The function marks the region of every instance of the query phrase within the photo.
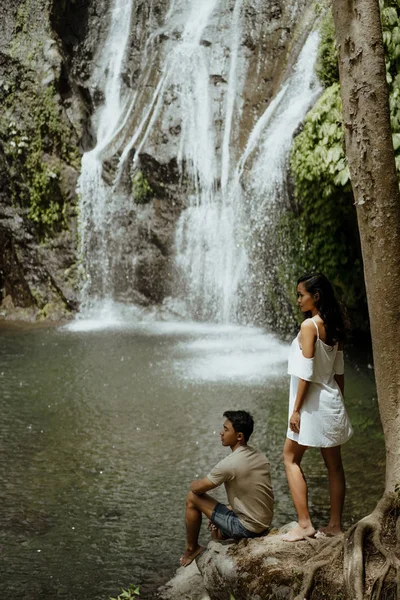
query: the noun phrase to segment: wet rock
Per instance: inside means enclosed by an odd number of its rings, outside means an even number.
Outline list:
[[[168,582],[164,587],[159,590],[159,598],[162,600],[210,600],[210,597],[206,591],[203,583],[203,579],[195,561],[187,567],[180,567],[173,579]]]

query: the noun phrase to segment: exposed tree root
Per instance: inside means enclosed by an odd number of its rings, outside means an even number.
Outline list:
[[[346,533],[344,543],[344,559],[343,563],[345,584],[348,597],[357,600],[365,600],[363,598],[380,599],[385,579],[392,567],[397,573],[397,581],[400,562],[396,554],[399,543],[399,529],[398,525],[400,504],[398,494],[389,493],[384,495],[372,513],[357,523]],[[378,573],[374,578],[368,589],[366,589],[365,556],[365,550],[368,535],[373,549],[368,552],[370,556],[375,552],[379,553],[384,561]],[[386,525],[389,519],[394,520],[393,532],[396,536],[391,544],[383,541]],[[397,599],[400,592],[397,588]]]
[[[314,581],[317,571],[333,563],[340,555],[343,549],[343,538],[332,538],[327,540],[323,546],[320,545],[318,549],[313,545],[314,549],[319,552],[317,561],[315,556],[307,561],[303,570],[303,581],[301,589],[299,593],[294,600],[303,600],[308,598],[314,584]]]
[[[384,580],[391,566],[389,561],[386,561],[379,575],[375,579],[372,585],[371,590],[371,600],[378,600],[381,598],[381,594]]]
[[[345,597],[351,600],[380,600],[383,596],[385,582],[389,574],[392,573],[391,585],[398,590],[389,597],[400,600],[400,496],[396,493],[389,493],[384,495],[372,513],[350,528],[343,538],[334,539],[328,539],[324,545],[317,544],[310,539],[310,543],[317,554],[309,559],[303,567],[303,579],[301,589],[294,600],[306,600],[311,598],[315,582],[317,572],[331,567],[343,552],[343,569]],[[374,565],[368,567],[368,574],[366,567],[367,562]]]

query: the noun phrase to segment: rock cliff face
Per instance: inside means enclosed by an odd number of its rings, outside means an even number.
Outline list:
[[[1,307],[0,315],[18,319],[59,318],[77,309],[76,262],[76,186],[80,164],[79,143],[79,132],[72,127],[63,98],[65,91],[65,64],[50,19],[51,3],[34,1],[26,2],[11,2],[1,6],[2,35],[0,42],[0,95],[3,109],[0,118],[0,298]]]
[[[100,50],[105,45],[110,25],[112,0],[77,0],[73,3],[53,0],[10,0],[0,11],[3,33],[0,40],[0,98],[4,107],[0,123],[0,317],[33,319],[65,316],[78,309],[83,278],[87,278],[99,241],[87,234],[94,227],[90,218],[80,227],[80,235],[90,242],[83,250],[85,271],[79,268],[78,201],[77,184],[81,169],[81,155],[96,146],[99,108],[103,105],[106,91],[96,72]],[[164,27],[176,2],[137,0],[133,5],[127,54],[121,73],[123,97],[128,102],[136,98],[121,128],[102,155],[102,186],[111,195],[120,194],[123,200],[111,219],[119,226],[97,237],[109,238],[108,260],[113,278],[111,292],[115,299],[143,304],[158,303],[171,294],[176,266],[173,259],[177,220],[186,207],[195,183],[187,168],[187,157],[181,155],[184,138],[181,99],[172,86],[164,89],[155,125],[138,134],[139,125],[148,127],[146,113],[156,97],[164,62],[183,32],[178,10],[174,23]],[[236,5],[235,0],[221,0],[199,42],[209,56],[209,77],[212,123],[217,161],[221,163],[225,131],[223,113],[227,104],[230,58],[233,43],[238,45],[236,96],[240,101],[229,139],[231,160],[238,160],[254,126],[276,93],[282,80],[301,49],[307,29],[304,19],[308,0],[243,0],[240,9],[242,25],[236,41],[228,34]],[[126,157],[115,189],[115,179],[124,151]],[[101,284],[94,282],[93,289],[96,293]],[[95,281],[98,268],[94,265],[95,274],[89,274]]]

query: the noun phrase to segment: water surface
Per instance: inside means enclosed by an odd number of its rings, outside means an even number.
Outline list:
[[[295,518],[280,458],[286,429],[288,385],[286,370],[287,345],[257,329],[174,323],[139,323],[104,319],[100,322],[79,322],[71,329],[3,329],[0,333],[0,409],[1,413],[0,458],[0,589],[3,598],[105,600],[111,595],[116,596],[121,586],[133,582],[142,585],[142,598],[155,598],[155,588],[173,573],[184,544],[184,503],[190,480],[204,476],[228,451],[221,447],[218,435],[224,410],[243,408],[252,412],[257,426],[251,442],[270,456],[276,500],[274,525],[279,526]],[[383,489],[384,457],[372,370],[347,366],[346,400],[356,433],[343,450],[348,486],[345,520],[347,526],[372,509]],[[327,477],[318,451],[308,452],[303,465],[310,485],[310,507],[317,526],[327,520]],[[205,528],[201,539],[207,541]]]

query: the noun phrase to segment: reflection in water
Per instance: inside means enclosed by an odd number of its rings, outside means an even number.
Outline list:
[[[136,322],[130,326],[126,319],[108,324],[108,328],[91,330],[87,322],[71,329],[18,331],[11,329],[2,332],[0,350],[0,409],[2,416],[0,478],[0,552],[1,592],[6,599],[19,595],[27,600],[62,598],[105,599],[130,582],[143,583],[143,598],[153,598],[155,587],[173,573],[184,542],[184,502],[190,479],[203,476],[225,454],[218,437],[224,409],[247,408],[255,417],[256,429],[252,442],[270,457],[276,496],[275,526],[295,518],[280,458],[286,428],[288,385],[286,373],[286,345],[257,329],[184,324]],[[384,454],[372,377],[367,373],[348,370],[346,393],[348,406],[356,434],[343,450],[348,484],[345,519],[347,526],[373,507],[382,490]],[[317,527],[326,519],[328,503],[326,472],[317,450],[306,454],[304,468],[309,482],[311,506]],[[368,463],[368,473],[359,467]]]

